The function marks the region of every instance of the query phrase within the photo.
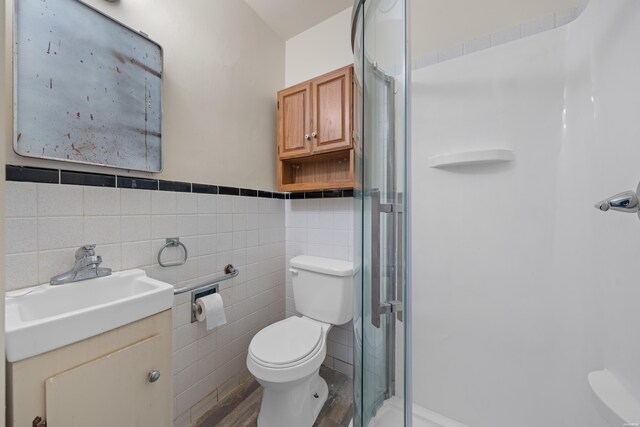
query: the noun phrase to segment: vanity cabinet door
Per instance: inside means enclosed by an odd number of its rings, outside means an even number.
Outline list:
[[[352,115],[352,65],[322,76],[312,80],[313,118],[312,142],[314,154],[350,149],[352,145],[351,137],[352,129],[351,123]]]
[[[305,83],[278,92],[278,154],[280,159],[290,158],[309,155],[311,151],[311,84]]]
[[[161,337],[157,335],[47,379],[45,384],[47,427],[62,427],[165,426],[171,426],[171,366],[165,366],[164,349]],[[159,371],[161,375],[156,381],[150,382],[149,373],[153,371]]]

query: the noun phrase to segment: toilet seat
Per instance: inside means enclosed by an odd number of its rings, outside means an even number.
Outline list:
[[[275,323],[265,328],[256,334],[250,343],[247,358],[247,365],[250,371],[256,378],[278,383],[282,383],[301,379],[318,370],[326,355],[326,336],[331,326],[308,318],[294,316]]]
[[[275,369],[296,366],[314,356],[320,348],[323,340],[323,329],[320,323],[300,317],[291,317],[275,323],[263,329],[256,334],[250,344],[249,351],[254,361],[263,366]]]

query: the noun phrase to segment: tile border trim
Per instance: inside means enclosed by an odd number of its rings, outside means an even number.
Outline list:
[[[252,197],[275,199],[305,199],[353,197],[353,190],[336,190],[314,191],[295,193],[285,193],[243,188],[205,184],[126,176],[104,174],[24,166],[6,164],[6,180],[10,181],[76,185],[149,190],[158,191],[167,191]]]

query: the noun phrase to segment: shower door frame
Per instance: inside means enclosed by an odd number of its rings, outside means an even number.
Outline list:
[[[410,221],[409,210],[410,194],[409,129],[409,86],[411,71],[409,66],[408,19],[407,0],[403,0],[403,52],[404,56],[403,73],[404,117],[397,123],[403,126],[404,169],[402,174],[397,174],[396,151],[395,80],[368,59],[363,47],[362,56],[362,83],[365,87],[367,70],[373,70],[374,78],[383,82],[387,91],[386,110],[388,117],[386,162],[384,166],[387,170],[385,187],[386,193],[381,194],[380,189],[367,189],[363,182],[358,183],[361,187],[360,195],[363,213],[366,213],[366,198],[371,199],[371,241],[372,301],[364,301],[366,276],[363,271],[363,286],[354,288],[360,293],[362,330],[362,351],[358,352],[362,360],[356,360],[355,368],[360,368],[360,383],[354,386],[364,388],[365,364],[365,327],[380,327],[380,316],[385,316],[388,320],[383,322],[385,327],[384,338],[386,369],[386,389],[383,396],[384,401],[396,394],[396,316],[403,326],[403,384],[404,426],[412,426],[411,361],[411,305],[410,244],[409,233]],[[355,0],[352,12],[351,42],[356,55],[354,44],[358,30],[362,31],[364,40],[366,20],[364,9],[367,0]],[[381,253],[374,249],[376,243],[380,243],[380,217],[383,213],[394,217],[386,222],[387,228],[384,236],[385,254],[382,265],[374,258]],[[366,113],[365,98],[366,89],[362,87],[362,96],[353,102],[362,102],[361,129],[366,134],[365,120],[373,116]],[[380,298],[373,289],[380,289],[376,279],[385,280],[393,285],[385,287],[385,302],[381,303]],[[362,420],[366,409],[364,400],[353,408],[364,412],[353,418]],[[365,325],[365,308],[370,304],[372,325]],[[402,192],[397,191],[397,179],[403,179]],[[356,247],[363,247],[363,240],[355,242]],[[365,150],[363,146],[362,164],[364,170]],[[364,399],[365,391],[360,389],[360,397]],[[365,233],[364,216],[361,233]],[[384,202],[380,203],[380,196],[386,196]],[[353,344],[358,345],[357,335]],[[362,257],[367,256],[363,248]],[[359,18],[362,22],[358,28]]]

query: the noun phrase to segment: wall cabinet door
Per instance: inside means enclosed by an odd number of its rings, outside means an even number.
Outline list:
[[[171,423],[171,366],[163,366],[163,345],[161,337],[157,335],[85,364],[49,378],[46,382],[46,403],[47,427],[78,427],[149,426],[168,427]],[[149,371],[157,370],[162,374],[156,381],[150,382],[148,378]]]
[[[312,80],[313,117],[312,150],[315,154],[348,149],[352,147],[351,129],[352,101],[352,67],[346,67]]]
[[[289,158],[308,155],[311,153],[311,110],[311,85],[306,83],[283,90],[278,93],[278,150],[279,158]]]

